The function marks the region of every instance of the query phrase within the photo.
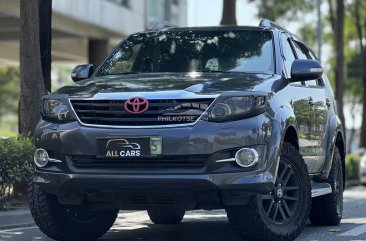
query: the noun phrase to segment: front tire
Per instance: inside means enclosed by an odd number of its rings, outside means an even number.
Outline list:
[[[71,206],[61,205],[58,201],[55,195],[44,193],[38,186],[33,184],[32,179],[28,186],[28,194],[30,209],[35,222],[42,232],[52,239],[60,241],[95,240],[104,235],[110,228],[113,224],[118,214],[118,210],[91,211],[81,206]]]
[[[185,214],[185,211],[183,210],[178,210],[160,209],[151,209],[147,211],[150,219],[153,223],[158,224],[168,225],[175,224],[179,224],[182,220]]]
[[[331,226],[338,225],[342,219],[343,209],[343,178],[342,161],[339,149],[335,147],[332,164],[331,170],[328,177],[327,182],[331,185],[333,193],[318,197],[312,199],[312,206],[309,218],[311,223],[314,225],[323,226]]]
[[[310,210],[311,202],[311,188],[309,176],[306,165],[297,149],[288,143],[284,143],[281,153],[277,177],[274,189],[267,195],[259,195],[252,198],[248,205],[242,206],[231,206],[226,209],[228,218],[234,230],[244,240],[257,240],[266,241],[271,240],[275,241],[278,240],[285,241],[294,240],[304,228],[306,224]]]

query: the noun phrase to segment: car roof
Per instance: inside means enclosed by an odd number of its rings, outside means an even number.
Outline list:
[[[269,27],[252,26],[248,26],[226,25],[224,26],[214,26],[194,27],[169,27],[158,29],[153,29],[141,32],[139,33],[147,33],[165,31],[211,31],[240,30],[255,30],[262,31],[274,29],[272,27],[268,28]]]

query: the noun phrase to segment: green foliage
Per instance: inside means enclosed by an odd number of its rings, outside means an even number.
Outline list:
[[[26,182],[30,174],[34,168],[33,163],[33,154],[35,150],[35,147],[32,139],[23,137],[16,138],[12,138],[0,139],[0,198],[6,196],[10,194],[13,187],[17,185],[22,185]]]
[[[71,78],[71,73],[74,66],[72,65],[58,64],[54,64],[52,70],[52,91],[55,91],[60,88],[66,85],[73,85],[74,83]]]
[[[315,7],[316,1],[312,0],[255,0],[248,0],[251,2],[256,2],[258,9],[258,17],[262,18],[266,18],[274,21],[278,19],[283,18],[290,20],[293,20],[298,18],[299,13],[303,13],[312,11]]]
[[[349,50],[347,54],[346,63],[346,69],[345,90],[345,94],[348,96],[362,96],[362,90],[361,67],[360,62],[359,55],[353,51]]]
[[[309,24],[308,24],[301,26],[299,30],[299,34],[302,39],[311,49],[315,50],[317,46],[316,47],[316,43],[317,35],[316,28],[315,24],[311,23]]]
[[[347,180],[358,179],[359,177],[359,171],[360,161],[361,157],[358,155],[347,155],[345,165],[346,163],[346,178]]]
[[[0,104],[1,102],[0,109],[0,120],[5,116],[13,115],[17,115],[18,109],[18,103],[20,92],[19,80],[19,76],[20,72],[18,67],[0,67]]]

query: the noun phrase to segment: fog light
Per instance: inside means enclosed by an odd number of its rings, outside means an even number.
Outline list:
[[[36,165],[36,166],[41,168],[46,166],[48,164],[49,160],[49,156],[46,150],[42,149],[38,149],[35,151],[34,158],[34,162]]]
[[[242,167],[250,167],[258,163],[259,157],[258,153],[255,149],[251,148],[243,148],[236,152],[235,159],[237,164]]]

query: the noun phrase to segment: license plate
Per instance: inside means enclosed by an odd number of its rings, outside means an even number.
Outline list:
[[[162,137],[120,137],[122,138],[104,139],[97,139],[97,158],[118,159],[128,159],[148,157],[158,156],[162,154]]]

